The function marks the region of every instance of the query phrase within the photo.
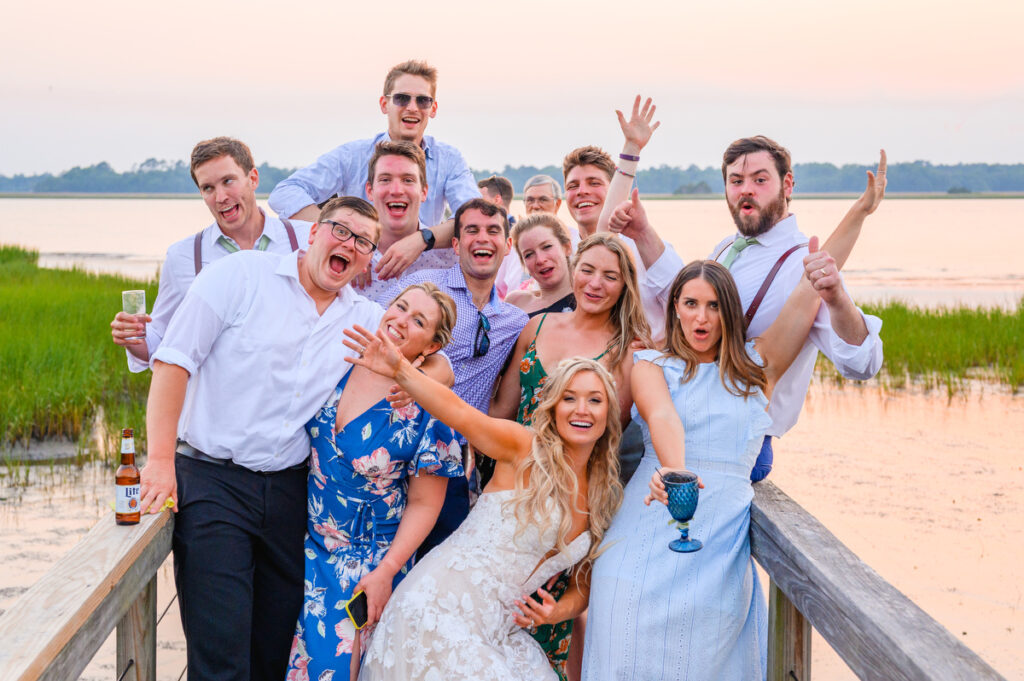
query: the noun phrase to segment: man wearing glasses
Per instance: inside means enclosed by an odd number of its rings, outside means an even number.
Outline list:
[[[402,277],[391,289],[386,297],[391,298],[408,285],[430,281],[454,299],[457,307],[457,320],[451,342],[444,348],[456,375],[453,390],[461,399],[484,413],[488,411],[493,386],[528,319],[524,311],[501,300],[494,284],[499,269],[510,248],[508,219],[504,209],[482,198],[477,198],[464,203],[455,214],[453,247],[459,258],[459,263],[447,270],[422,270]],[[420,548],[419,555],[423,555],[446,538],[465,518],[469,510],[469,486],[465,477],[449,479],[447,495],[437,523]]]
[[[304,428],[350,365],[343,358],[353,353],[337,340],[343,330],[356,324],[375,329],[384,313],[381,307],[354,292],[348,283],[368,265],[380,232],[375,209],[363,199],[345,197],[329,201],[310,233],[307,250],[285,255],[244,251],[206,266],[186,294],[153,357],[153,373],[147,410],[148,462],[141,472],[141,509],[159,512],[167,500],[177,502],[173,538],[175,579],[187,645],[189,679],[284,679],[295,624],[303,602],[304,556],[302,547],[306,526],[306,490],[310,444]]]
[[[455,148],[424,134],[428,122],[437,112],[436,91],[437,71],[424,62],[411,60],[393,67],[387,75],[379,105],[388,122],[387,130],[372,138],[346,143],[324,154],[311,165],[299,170],[276,186],[269,196],[269,204],[280,216],[313,221],[318,213],[317,205],[336,195],[362,196],[368,172],[368,163],[380,141],[409,141],[421,147],[426,155],[426,185],[430,189],[421,207],[420,221],[428,227],[391,245],[373,269],[373,278],[385,280],[397,277],[425,250],[448,247],[452,234],[452,223],[443,221],[445,202],[454,212],[466,201],[480,196],[475,180],[460,152]]]

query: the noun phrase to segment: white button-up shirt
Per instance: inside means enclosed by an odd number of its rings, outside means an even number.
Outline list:
[[[832,329],[828,308],[822,304],[804,346],[788,370],[778,381],[772,395],[768,412],[774,422],[767,432],[773,436],[782,436],[797,422],[813,372],[818,350],[824,353],[844,377],[863,381],[875,375],[882,367],[883,349],[879,333],[883,322],[879,318],[861,313],[868,329],[868,337],[858,346],[847,344]],[[790,215],[757,238],[758,242],[745,248],[733,262],[730,271],[736,282],[744,312],[749,306],[775,262],[792,246],[806,243],[809,239],[799,231],[795,215]],[[780,269],[747,330],[747,339],[758,337],[774,322],[790,294],[804,275],[803,259],[809,251],[805,246],[791,254]],[[719,243],[708,258],[724,260],[729,245],[739,236],[738,232]]]
[[[320,408],[351,365],[343,359],[353,353],[342,344],[342,330],[358,323],[368,329],[377,329],[384,309],[345,286],[321,316],[298,278],[298,253],[282,255],[251,251],[243,251],[205,267],[178,308],[153,359],[180,366],[190,373],[187,392],[178,426],[178,437],[211,457],[229,459],[254,471],[278,471],[300,463],[308,457],[310,446],[304,425]]]
[[[169,246],[161,269],[158,293],[150,314],[152,321],[146,325],[146,342],[151,359],[159,346],[171,319],[195,278],[194,245],[194,234]],[[201,240],[201,262],[204,269],[210,263],[232,254],[219,241],[219,237],[226,236],[215,222],[203,230]],[[265,214],[263,234],[269,238],[268,252],[284,254],[291,252],[291,246],[283,223],[276,217]],[[300,249],[307,245],[311,222],[292,220],[292,224]],[[141,372],[151,367],[149,362],[140,360],[126,350],[129,371]]]

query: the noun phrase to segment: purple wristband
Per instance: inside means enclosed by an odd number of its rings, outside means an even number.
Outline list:
[[[619,153],[619,158],[622,160],[637,162],[639,162],[640,158],[639,156],[631,155],[623,153]]]

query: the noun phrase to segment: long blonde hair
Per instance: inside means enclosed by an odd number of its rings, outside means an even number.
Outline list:
[[[561,361],[542,387],[540,402],[533,416],[532,427],[535,433],[531,451],[517,467],[515,482],[515,494],[510,501],[517,521],[517,536],[529,526],[537,526],[542,535],[551,527],[549,501],[554,501],[560,512],[555,548],[559,551],[565,550],[572,527],[573,510],[582,511],[577,505],[579,482],[564,449],[563,441],[557,430],[554,412],[570,382],[582,371],[591,371],[600,379],[606,392],[608,408],[605,430],[595,444],[586,466],[587,487],[587,510],[591,543],[589,552],[575,569],[589,569],[610,523],[622,500],[623,490],[619,477],[618,445],[621,435],[621,422],[618,412],[618,402],[613,379],[609,371],[595,360],[574,356]],[[525,485],[529,472],[529,488]]]
[[[615,329],[615,333],[606,347],[606,351],[610,356],[611,366],[618,366],[629,356],[631,343],[638,338],[648,347],[653,347],[650,327],[643,309],[639,291],[637,270],[631,253],[623,241],[616,236],[608,233],[597,233],[580,242],[572,263],[572,273],[578,267],[581,256],[587,251],[601,245],[616,256],[624,286],[618,300],[610,311],[610,319]]]

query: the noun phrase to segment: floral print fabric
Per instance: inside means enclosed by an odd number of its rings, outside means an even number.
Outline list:
[[[463,474],[461,450],[453,431],[414,404],[402,409],[392,409],[384,399],[350,422],[341,432],[334,434],[337,406],[350,372],[341,381],[323,408],[306,426],[312,442],[308,488],[308,524],[305,542],[305,598],[289,660],[288,681],[327,679],[348,679],[355,636],[367,634],[365,629],[357,633],[344,608],[360,579],[374,569],[385,556],[397,531],[406,502],[409,476],[425,474],[453,477]],[[394,585],[398,584],[411,566],[411,561],[395,576]]]

